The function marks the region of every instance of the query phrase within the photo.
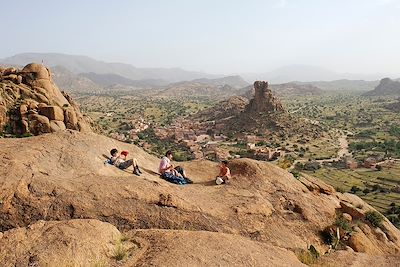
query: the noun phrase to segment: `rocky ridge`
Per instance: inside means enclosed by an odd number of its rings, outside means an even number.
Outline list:
[[[193,266],[262,266],[268,263],[275,266],[303,266],[296,256],[312,244],[322,255],[330,249],[319,233],[329,230],[339,218],[345,217],[353,227],[353,232],[341,235],[344,250],[340,250],[341,257],[350,259],[339,266],[344,266],[351,261],[373,262],[382,266],[391,266],[400,262],[400,232],[385,218],[379,227],[372,226],[365,218],[365,213],[374,209],[355,195],[338,193],[331,187],[312,177],[304,176],[297,180],[289,173],[269,163],[246,159],[238,159],[230,162],[233,178],[231,185],[213,186],[212,178],[217,171],[217,164],[209,161],[197,161],[181,163],[194,181],[193,185],[177,186],[160,179],[153,171],[157,167],[159,159],[144,152],[138,147],[92,133],[83,133],[69,130],[22,139],[0,139],[0,146],[0,186],[0,247],[0,261],[1,265],[35,262],[44,265],[64,261],[74,265],[83,265],[100,260],[111,266],[180,266],[184,263]],[[138,160],[145,173],[140,177],[103,164],[105,152],[114,147],[120,150],[129,150]],[[328,253],[320,262],[331,262],[336,253]],[[47,247],[48,251],[32,245],[33,240]],[[80,251],[79,255],[71,252],[71,246]],[[94,243],[90,240],[97,235],[101,236]],[[26,244],[15,249],[17,242]],[[122,259],[116,260],[122,249]]]
[[[69,129],[81,131],[91,131],[90,120],[82,115],[77,105],[68,94],[61,92],[54,83],[49,69],[40,64],[33,63],[26,65],[23,69],[11,68],[0,68],[0,133],[19,135],[25,135],[29,134],[36,135]]]

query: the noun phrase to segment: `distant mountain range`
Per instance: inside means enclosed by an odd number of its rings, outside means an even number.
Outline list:
[[[383,74],[375,74],[369,75],[359,74],[339,73],[323,68],[315,66],[301,65],[292,65],[288,66],[285,66],[269,72],[255,74],[249,73],[240,75],[245,79],[249,81],[260,80],[266,80],[274,84],[279,84],[296,81],[302,82],[319,81],[330,81],[346,79],[351,80],[377,80],[384,76]]]
[[[369,81],[361,80],[357,80],[339,79],[341,80],[323,81],[301,82],[298,81],[292,82],[301,85],[307,85],[307,84],[315,86],[323,90],[328,91],[347,91],[351,90],[356,91],[368,91],[373,89],[379,84],[379,80]]]
[[[54,74],[54,78],[61,89],[68,91],[83,92],[113,90],[133,90],[141,88],[179,87],[183,89],[181,83],[178,87],[177,83],[187,82],[188,88],[187,92],[192,92],[196,84],[205,89],[204,85],[214,86],[220,88],[225,85],[238,90],[247,86],[257,80],[265,80],[271,84],[287,84],[310,85],[325,90],[351,90],[368,91],[374,89],[379,83],[379,75],[363,75],[341,74],[319,67],[299,65],[286,66],[273,71],[257,74],[245,74],[230,76],[217,75],[200,72],[188,71],[178,68],[137,68],[129,64],[117,63],[109,63],[93,59],[86,56],[69,55],[56,53],[23,53],[0,60],[5,65],[17,65],[22,66],[31,62],[42,62],[51,69]],[[294,88],[296,95],[301,89],[310,92],[310,88],[301,87]]]
[[[203,78],[194,80],[191,82],[195,82],[218,86],[227,85],[231,86],[232,88],[239,89],[245,87],[249,85],[249,83],[244,80],[241,76],[237,75],[233,76],[228,76],[220,78],[212,79]]]
[[[0,60],[0,62],[7,64],[13,64],[22,66],[32,62],[42,62],[47,66],[51,67],[58,66],[62,66],[76,74],[85,73],[108,74],[115,74],[133,80],[143,80],[147,79],[164,80],[170,82],[176,82],[186,80],[190,80],[202,78],[218,78],[222,75],[216,75],[199,72],[188,71],[178,68],[137,68],[129,64],[119,63],[109,63],[93,59],[89,57],[85,56],[70,55],[55,53],[23,53]]]

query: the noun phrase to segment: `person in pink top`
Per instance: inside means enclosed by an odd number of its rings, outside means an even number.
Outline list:
[[[188,178],[187,178],[186,174],[183,168],[179,166],[175,167],[171,164],[171,161],[173,157],[172,151],[168,150],[165,155],[161,160],[159,166],[159,172],[162,178],[168,180],[178,180],[179,182],[179,178],[183,179],[181,183],[194,183]]]

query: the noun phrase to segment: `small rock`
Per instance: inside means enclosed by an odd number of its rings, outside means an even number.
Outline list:
[[[352,222],[352,216],[351,215],[347,213],[343,213],[342,215],[343,219],[347,221],[348,222]]]
[[[21,123],[22,128],[21,130],[23,134],[26,133],[30,132],[29,131],[29,125],[27,121],[26,120],[22,120]]]
[[[70,129],[77,130],[78,125],[77,127],[78,120],[75,112],[73,108],[66,108],[64,111],[64,115],[65,119],[64,121],[67,128]]]
[[[25,104],[21,104],[19,111],[20,109],[20,115],[22,116],[26,114],[28,110],[28,106]]]
[[[346,246],[345,249],[345,250],[350,252],[354,252],[354,251],[350,246]]]
[[[35,102],[31,102],[29,105],[29,109],[38,109],[38,104]]]
[[[30,115],[29,118],[31,121],[30,128],[30,132],[34,133],[35,134],[50,133],[51,131],[50,127],[50,123],[49,119],[45,116],[34,114],[35,115]]]
[[[63,121],[51,120],[50,123],[50,128],[52,132],[56,132],[61,131],[66,129],[65,124],[64,125]]]
[[[379,228],[374,228],[374,233],[378,240],[385,242],[389,241],[388,240],[388,239],[385,233]]]

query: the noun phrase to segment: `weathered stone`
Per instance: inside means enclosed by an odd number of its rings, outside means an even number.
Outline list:
[[[121,239],[121,234],[114,225],[94,220],[69,220],[67,221],[39,221],[27,227],[19,228],[5,232],[3,237],[0,241],[0,246],[3,250],[0,254],[0,261],[2,266],[99,266],[109,266],[107,259],[113,255],[115,248],[114,241]]]
[[[47,104],[43,103],[39,103],[38,106],[39,109],[45,107],[47,107]]]
[[[62,122],[64,121],[52,120],[50,122],[50,128],[52,132],[56,132],[61,131],[66,129],[66,127],[64,123]]]
[[[20,115],[21,117],[26,114],[28,110],[28,106],[25,104],[21,104],[19,111],[20,109]]]
[[[278,99],[274,96],[273,96],[272,92],[268,87],[268,82],[264,81],[257,81],[253,83],[255,92],[254,97],[246,108],[246,112],[257,113],[265,112],[269,112],[284,113],[285,111],[282,105]]]
[[[52,80],[50,71],[41,64],[32,63],[24,67],[22,71],[13,68],[5,69],[1,68],[0,87],[0,129],[1,131],[8,121],[10,124],[8,128],[10,133],[18,134],[26,132],[30,132],[35,135],[52,131],[57,131],[66,127],[70,129],[82,131],[92,131],[91,127],[91,123],[84,119],[80,112],[78,107],[67,94],[68,98],[71,102],[69,102]],[[60,122],[50,124],[39,117],[34,118],[33,115],[39,115],[47,117],[49,121],[54,120]],[[63,107],[67,107],[71,109],[67,111],[65,119]],[[26,124],[21,120],[27,120]],[[22,103],[18,100],[23,99]]]
[[[84,132],[90,132],[91,130],[90,126],[85,122],[84,123],[83,119],[79,119],[81,120],[78,120],[78,127],[79,131]]]
[[[73,108],[66,108],[64,111],[64,115],[65,119],[64,121],[67,128],[69,129],[73,129],[77,130],[78,125],[77,127],[78,120],[75,112]]]
[[[347,222],[351,222],[352,220],[352,216],[351,215],[347,213],[343,213],[342,215],[343,219],[347,221]]]
[[[21,97],[22,95],[24,99],[25,98],[29,98],[32,99],[36,98],[34,93],[30,90],[29,89],[20,87],[19,89]]]
[[[35,114],[29,116],[29,119],[31,122],[29,131],[35,134],[50,133],[51,131],[50,127],[50,123],[49,119],[45,116]]]
[[[374,228],[373,231],[378,240],[385,242],[389,241],[388,240],[388,239],[385,233],[379,228]]]
[[[27,73],[33,73],[35,77],[33,78],[38,79],[50,79],[50,74],[47,68],[40,64],[35,63],[31,63],[27,65],[22,69],[22,72]]]
[[[34,89],[36,92],[43,95],[47,98],[49,98],[49,95],[47,90],[43,88],[39,87],[36,87],[35,85]]]
[[[3,75],[5,76],[10,74],[14,74],[17,73],[17,69],[13,67],[9,67],[11,68],[8,68],[3,71]]]
[[[21,84],[23,79],[24,78],[20,75],[18,75],[16,79],[16,84]]]
[[[29,109],[38,109],[38,103],[33,101],[29,104]]]
[[[0,133],[3,129],[3,128],[7,121],[7,110],[4,106],[0,106]]]
[[[50,102],[48,98],[44,95],[37,93],[33,94],[35,95],[35,99],[39,102],[46,103],[46,104],[50,104]]]
[[[320,180],[315,178],[308,175],[303,174],[299,179],[299,181],[303,183],[308,189],[309,191],[313,191],[326,194],[331,195],[335,193],[335,189],[331,186],[325,183]]]
[[[355,232],[356,233],[353,233],[349,239],[349,245],[354,251],[358,252],[362,252],[374,255],[379,254],[381,254],[381,252],[371,241],[363,231],[356,227]]]
[[[39,114],[43,115],[52,120],[64,121],[64,115],[63,111],[60,107],[56,106],[45,106],[47,107],[43,107],[39,108]]]
[[[21,123],[21,128],[22,126],[21,130],[22,134],[28,133],[29,131],[29,125],[27,121],[26,120],[22,120]]]
[[[12,82],[16,84],[20,84],[22,81],[22,77],[18,75],[14,74],[10,74],[6,76],[1,77],[3,78],[3,79],[12,81]]]

